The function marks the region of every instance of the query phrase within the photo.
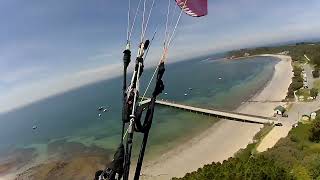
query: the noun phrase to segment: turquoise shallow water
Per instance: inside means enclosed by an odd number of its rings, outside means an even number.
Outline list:
[[[93,84],[56,96],[46,99],[9,113],[0,115],[0,151],[6,151],[10,149],[32,147],[37,149],[38,155],[43,161],[47,158],[49,149],[47,145],[58,140],[65,140],[60,148],[65,148],[65,142],[77,142],[89,147],[96,146],[113,151],[119,142],[121,122],[120,118],[121,102],[121,77]],[[263,88],[272,76],[276,60],[268,57],[258,57],[245,60],[232,61],[226,60],[206,60],[200,58],[168,65],[164,78],[167,95],[162,94],[160,98],[197,106],[218,108],[231,110],[237,107],[258,91]],[[147,151],[148,156],[163,152],[209,127],[216,121],[211,118],[164,107],[157,107]],[[110,107],[110,111],[105,113],[99,119],[97,109],[100,105],[106,105]],[[147,82],[153,70],[146,70],[141,82]],[[38,129],[32,130],[32,125],[37,125]],[[137,134],[136,138],[138,142],[141,137]],[[190,86],[193,90],[187,90]],[[185,92],[189,96],[184,96]]]

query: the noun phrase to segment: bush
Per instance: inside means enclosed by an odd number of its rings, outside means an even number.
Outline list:
[[[313,71],[312,70],[312,74],[314,78],[319,78],[320,74],[319,75],[319,70],[317,69]]]
[[[318,116],[317,118],[314,122],[310,131],[311,133],[309,137],[309,140],[313,142],[318,143],[320,142],[320,119]]]
[[[257,157],[251,157],[247,159],[231,158],[221,164],[214,164],[206,165],[202,168],[200,168],[195,172],[190,173],[186,174],[184,178],[173,178],[173,180],[198,180],[227,179],[246,179],[250,180],[269,179],[279,179],[284,180],[289,179],[293,179],[292,175],[284,168],[276,164],[275,161],[262,155],[258,155]]]
[[[318,67],[320,67],[320,55],[319,54],[315,55],[312,59],[313,63]]]
[[[301,71],[293,71],[294,73],[295,78],[296,77],[301,75]]]
[[[295,72],[300,74],[298,75],[300,75],[303,70],[302,67],[298,66],[294,66],[293,69],[294,74]]]
[[[289,89],[289,91],[295,91],[301,89],[303,86],[303,82],[298,82],[294,81],[290,84]]]
[[[310,96],[314,98],[316,98],[318,95],[318,90],[314,88],[313,87],[310,91]]]
[[[293,82],[303,82],[304,81],[302,77],[300,76],[295,76],[292,78]]]
[[[303,159],[305,165],[306,164],[310,170],[310,174],[314,180],[315,179],[320,178],[320,155],[319,153],[315,153],[315,154],[310,155]]]
[[[294,98],[294,91],[290,89],[288,89],[287,97],[286,98],[290,99]]]

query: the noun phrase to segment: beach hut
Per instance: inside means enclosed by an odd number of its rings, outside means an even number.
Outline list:
[[[286,109],[282,106],[278,105],[280,106],[278,106],[275,108],[274,109],[275,114],[279,115],[283,115],[285,113]]]

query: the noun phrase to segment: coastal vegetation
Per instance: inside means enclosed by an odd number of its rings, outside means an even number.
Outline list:
[[[307,89],[299,89],[298,91],[297,89],[296,95],[299,96],[309,97],[310,95],[310,93],[311,91]]]
[[[314,88],[313,87],[310,91],[310,96],[314,98],[316,98],[318,95],[318,89]]]
[[[312,71],[313,78],[319,78],[320,75],[319,70],[318,68]]]
[[[302,88],[303,86],[303,78],[301,74],[303,70],[299,65],[295,64],[294,63],[293,68],[294,76],[292,78],[292,82],[289,87],[288,90],[286,99],[293,99],[294,97],[294,92]]]
[[[297,61],[301,63],[304,63],[310,61],[303,55],[307,55],[307,57],[311,60],[310,64],[311,63],[315,64],[318,67],[320,67],[320,42],[315,43],[311,43],[304,42],[300,43],[292,44],[282,46],[272,47],[263,47],[248,49],[243,49],[237,50],[230,52],[229,56],[238,57],[243,57],[245,53],[252,55],[267,54],[277,54],[283,52],[288,52],[288,53],[292,58],[294,62]]]
[[[263,47],[242,49],[233,51],[229,53],[229,57],[234,58],[242,57],[250,55],[250,56],[262,54],[275,54],[288,55],[292,57],[292,62],[294,77],[292,78],[292,82],[288,89],[286,100],[293,100],[295,96],[293,92],[297,91],[303,87],[303,82],[304,80],[301,73],[303,72],[302,64],[308,63],[312,65],[313,69],[312,74],[314,78],[318,78],[320,75],[319,71],[320,67],[320,42],[314,43],[302,42],[300,43],[292,44],[274,47]],[[312,91],[312,97],[318,96],[316,90],[311,90],[308,92],[310,97]],[[298,94],[302,94],[306,92],[301,90]]]
[[[316,98],[318,95],[318,89],[315,88],[307,89],[302,88],[296,91],[296,95],[300,97],[303,96],[303,99],[307,101],[309,100],[309,101]],[[312,97],[312,99],[309,99],[309,97]]]
[[[314,81],[313,86],[315,88],[319,91],[320,89],[320,79],[318,79]]]
[[[231,158],[226,161],[222,163],[213,163],[209,165],[205,165],[203,168],[199,168],[196,172],[189,173],[184,177],[180,179],[184,180],[196,180],[229,179],[279,179],[294,179],[291,175],[282,168],[277,166],[273,160],[270,160],[262,156],[251,157],[250,151],[245,151],[240,158]],[[177,180],[179,178],[173,178],[173,180]]]
[[[315,120],[313,125],[311,129],[311,132],[309,137],[310,141],[314,142],[315,143],[319,143],[320,141],[320,118],[319,118]]]
[[[220,163],[213,163],[200,168],[194,172],[186,174],[184,178],[172,178],[175,180],[191,180],[202,179],[206,180],[213,179],[320,179],[320,116],[317,116],[315,120],[311,123],[305,124],[299,123],[299,125],[291,130],[286,138],[280,139],[278,143],[272,148],[265,152],[259,153],[254,153],[256,143],[250,144],[244,149],[237,153],[235,157],[231,158]]]

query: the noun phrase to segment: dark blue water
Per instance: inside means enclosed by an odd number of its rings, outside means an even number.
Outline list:
[[[86,86],[66,93],[49,98],[8,113],[0,115],[0,150],[7,150],[8,148],[25,147],[36,147],[40,149],[39,151],[45,151],[45,146],[49,143],[59,139],[63,139],[68,142],[79,142],[86,146],[96,146],[108,149],[114,149],[119,142],[120,136],[121,118],[121,88],[122,78],[119,77]],[[200,58],[168,65],[166,71],[164,78],[166,95],[161,95],[161,98],[203,107],[211,107],[231,110],[237,107],[244,101],[261,89],[268,81],[272,77],[274,66],[277,60],[267,57],[258,57],[245,60],[229,61],[231,60],[208,60]],[[189,136],[199,132],[213,124],[215,122],[210,118],[172,109],[157,107],[149,145],[148,151],[156,152],[161,152],[173,146],[177,142],[182,139],[188,138],[185,132],[188,132]],[[145,85],[151,76],[153,69],[146,70],[142,80],[142,89],[145,89]],[[99,119],[97,108],[103,105],[110,107],[110,111],[105,113]],[[31,129],[34,124],[38,127],[36,130]],[[192,90],[188,89],[190,86]],[[186,92],[188,96],[184,95]]]

